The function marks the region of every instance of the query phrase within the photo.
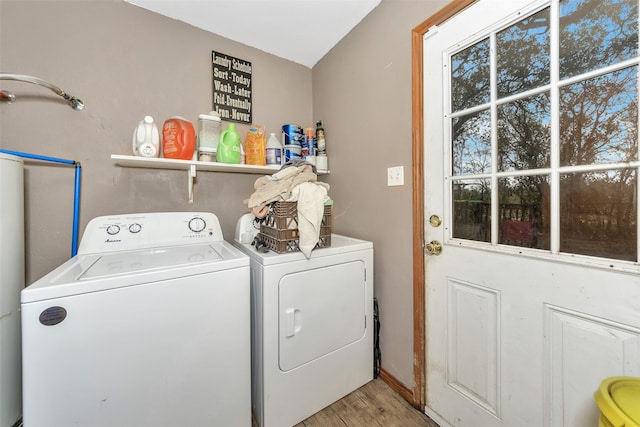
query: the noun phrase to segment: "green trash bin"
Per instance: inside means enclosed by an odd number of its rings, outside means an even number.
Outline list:
[[[640,378],[630,377],[610,377],[602,381],[599,389],[595,392],[594,397],[597,405],[600,411],[599,427],[640,427]]]

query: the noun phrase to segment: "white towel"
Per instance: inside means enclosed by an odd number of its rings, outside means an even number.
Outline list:
[[[277,201],[293,201],[298,199],[292,199],[291,192],[297,185],[306,182],[314,182],[316,185],[323,186],[328,190],[330,188],[328,184],[321,182],[317,182],[317,176],[313,171],[313,166],[308,163],[298,167],[288,167],[270,176],[264,176],[257,179],[254,184],[255,191],[248,199],[244,201],[255,216],[261,218],[268,214],[265,208],[269,203]]]
[[[329,198],[325,187],[315,182],[303,182],[292,189],[291,195],[288,201],[297,201],[297,209],[299,240],[299,247],[306,257],[310,258],[311,252],[318,242],[324,211],[324,204]]]

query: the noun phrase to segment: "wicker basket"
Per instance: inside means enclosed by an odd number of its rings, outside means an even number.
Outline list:
[[[259,237],[265,242],[266,247],[277,253],[285,253],[299,251],[299,238],[297,218],[297,202],[275,202],[270,205],[269,212],[260,227]],[[316,248],[331,247],[331,221],[332,205],[325,205],[319,238]]]

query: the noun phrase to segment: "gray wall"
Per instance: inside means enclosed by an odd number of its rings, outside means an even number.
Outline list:
[[[253,183],[260,175],[201,172],[197,175],[195,204],[188,204],[186,171],[125,168],[113,165],[110,154],[131,154],[131,142],[134,126],[146,115],[152,115],[160,127],[168,117],[181,115],[196,124],[198,114],[210,112],[212,106],[211,50],[253,62],[253,122],[265,125],[268,132],[277,132],[284,123],[312,124],[312,72],[308,68],[117,0],[92,2],[68,1],[4,1],[0,2],[0,71],[41,77],[82,99],[86,105],[83,111],[76,111],[47,89],[21,82],[0,81],[0,87],[16,93],[17,101],[11,105],[0,105],[0,148],[78,160],[83,168],[82,208],[82,229],[94,216],[131,212],[198,210],[211,211],[219,216],[225,237],[233,239],[236,220],[247,210],[242,201],[253,192]],[[27,247],[27,284],[39,278],[69,257],[72,221],[73,169],[30,163],[26,169]],[[248,126],[236,125],[243,141]]]
[[[0,81],[0,88],[14,92],[19,100],[12,105],[0,104],[0,148],[78,160],[83,166],[81,228],[94,216],[130,212],[200,210],[214,212],[220,217],[225,237],[232,238],[237,218],[247,210],[241,201],[250,195],[257,175],[198,172],[194,205],[187,204],[187,172],[179,171],[124,168],[113,165],[110,154],[130,154],[133,128],[145,115],[151,115],[160,123],[170,116],[181,115],[195,123],[198,114],[211,110],[211,50],[215,50],[253,62],[254,123],[266,125],[267,132],[277,131],[283,123],[297,123],[308,128],[319,118],[325,123],[331,175],[322,178],[332,185],[330,193],[335,201],[333,231],[374,241],[375,249],[375,292],[381,304],[383,367],[408,387],[413,387],[411,205],[411,29],[444,5],[445,1],[385,0],[311,70],[307,68],[117,0],[104,0],[99,2],[4,0],[0,2],[0,71],[43,77],[81,99],[87,104],[83,111],[75,111],[46,89],[20,82]],[[74,168],[27,161],[25,176],[27,283],[31,283],[70,257]],[[386,169],[391,166],[405,166],[405,187],[386,187]],[[243,139],[247,126],[238,126]]]
[[[331,175],[326,179],[332,186],[331,194],[335,201],[334,210],[338,232],[372,240],[375,248],[375,293],[380,303],[382,366],[409,388],[413,388],[413,348],[412,180],[411,30],[445,5],[448,1],[418,0],[384,0],[372,12],[313,68],[313,117],[322,118],[325,123]],[[405,185],[401,187],[387,187],[387,167],[404,166]]]

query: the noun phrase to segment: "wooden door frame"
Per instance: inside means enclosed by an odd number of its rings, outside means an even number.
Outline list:
[[[452,0],[451,2],[412,30],[412,178],[413,192],[412,196],[413,214],[412,224],[413,230],[413,323],[414,385],[411,405],[423,412],[426,404],[426,389],[425,306],[425,292],[424,233],[424,137],[424,124],[423,120],[424,108],[423,92],[424,88],[423,83],[424,72],[423,67],[423,38],[431,27],[441,24],[478,0]]]

